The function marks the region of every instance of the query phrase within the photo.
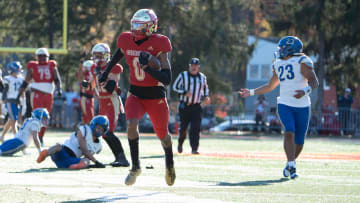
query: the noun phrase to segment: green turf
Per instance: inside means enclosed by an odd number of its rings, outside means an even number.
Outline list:
[[[155,137],[140,137],[140,153],[142,169],[142,173],[135,184],[130,187],[124,185],[124,180],[130,168],[113,168],[109,166],[104,169],[89,169],[73,171],[56,169],[50,157],[40,164],[35,163],[37,152],[32,143],[28,151],[32,154],[24,156],[21,152],[14,157],[0,157],[0,202],[147,202],[360,202],[360,160],[331,160],[301,159],[297,160],[297,167],[300,177],[296,180],[290,180],[282,177],[282,170],[286,161],[278,158],[270,159],[237,158],[214,156],[205,156],[214,153],[231,155],[252,154],[278,154],[283,155],[282,140],[280,136],[247,136],[237,137],[216,135],[201,138],[199,151],[204,155],[193,156],[189,154],[190,148],[187,140],[184,144],[185,155],[175,155],[175,162],[177,178],[174,186],[170,187],[166,185],[164,178],[164,161],[163,152],[159,140]],[[306,140],[303,154],[345,154],[360,155],[360,140],[348,138],[310,138]],[[57,142],[61,143],[69,136],[69,132],[52,132],[47,133],[45,140],[47,147]],[[101,162],[108,163],[113,161],[113,155],[104,141],[103,150],[97,157]],[[125,136],[119,136],[129,159],[130,159],[127,140]],[[176,152],[176,138],[174,138],[174,151]],[[153,166],[153,169],[146,169],[146,166]]]

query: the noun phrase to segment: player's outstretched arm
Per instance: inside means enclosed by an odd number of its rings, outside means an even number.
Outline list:
[[[124,55],[119,47],[115,52],[113,56],[111,58],[110,62],[108,63],[106,68],[102,74],[99,78],[99,80],[98,78],[99,83],[104,83],[106,80],[109,74],[112,69],[120,60]]]
[[[239,93],[241,97],[245,98],[249,96],[258,95],[264,94],[273,90],[278,86],[280,82],[278,78],[276,73],[273,70],[273,75],[267,84],[266,84],[255,89],[249,89],[243,88],[239,91],[237,92]]]
[[[37,131],[33,131],[31,132],[33,139],[34,143],[36,147],[37,148],[39,153],[41,152],[41,146],[39,141],[38,132]]]
[[[299,98],[303,97],[305,95],[309,95],[314,89],[318,88],[319,84],[318,79],[315,72],[313,68],[309,66],[304,63],[301,63],[301,73],[308,81],[308,86],[301,90],[297,90],[295,91],[296,93],[294,96],[294,97]]]
[[[77,137],[80,147],[81,150],[85,157],[94,162],[95,163],[95,167],[98,168],[105,168],[105,165],[95,159],[93,155],[91,154],[87,148],[87,144],[85,139],[82,135],[80,130],[78,130],[77,133]]]
[[[147,63],[153,59],[154,61],[158,60],[153,56],[145,52],[141,52],[139,57],[139,61],[143,70],[159,81],[165,85],[169,85],[172,79],[170,62],[169,62],[167,53],[162,53],[159,55],[160,65],[160,70],[154,69],[157,67],[150,67]],[[146,60],[141,60],[142,57],[148,59]],[[154,65],[157,62],[153,62]],[[146,61],[144,62],[141,61]]]

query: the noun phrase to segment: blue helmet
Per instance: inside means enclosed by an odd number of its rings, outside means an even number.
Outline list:
[[[32,115],[32,117],[37,119],[41,121],[42,121],[43,118],[50,119],[50,117],[49,113],[46,108],[35,108],[37,109],[33,110]]]
[[[22,66],[20,62],[18,61],[12,61],[14,62],[10,62],[7,66],[7,68],[10,72],[14,73],[18,73],[21,72]]]
[[[103,135],[104,134],[106,134],[109,129],[109,121],[107,117],[108,116],[99,115],[97,116],[96,116],[92,119],[90,123],[90,127],[92,130],[92,131],[96,137],[99,137]],[[100,134],[96,132],[96,129],[95,131],[97,125],[100,125],[104,130],[103,134]]]
[[[295,54],[302,53],[303,45],[303,44],[300,39],[294,36],[286,36],[281,39],[278,44],[278,50],[280,58],[285,58],[283,57],[291,56]]]

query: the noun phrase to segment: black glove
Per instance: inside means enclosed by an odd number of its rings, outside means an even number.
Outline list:
[[[150,55],[149,53],[142,51],[141,53],[140,51],[139,59],[139,63],[142,65],[147,65],[148,63],[148,62]]]
[[[95,164],[94,168],[105,168],[106,166],[102,163],[98,161],[96,161]]]
[[[82,80],[81,85],[82,87],[87,88],[89,87],[89,82],[85,80]]]

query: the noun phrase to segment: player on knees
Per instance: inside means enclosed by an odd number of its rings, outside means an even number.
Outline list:
[[[7,66],[8,71],[10,74],[4,77],[3,82],[3,87],[4,85],[2,99],[5,103],[6,108],[8,113],[8,120],[4,126],[4,128],[1,138],[0,136],[0,141],[3,142],[4,138],[4,137],[10,128],[12,129],[13,134],[17,134],[17,127],[18,115],[21,114],[19,106],[20,105],[18,101],[17,102],[17,97],[19,93],[19,88],[21,84],[22,84],[24,80],[22,75],[21,73],[22,69],[22,65],[17,61],[16,61],[9,63]]]
[[[139,121],[145,113],[148,113],[154,128],[156,134],[161,141],[165,154],[165,177],[166,183],[170,186],[174,184],[176,177],[174,165],[171,136],[168,131],[169,113],[169,109],[166,98],[166,90],[165,85],[169,85],[171,81],[171,67],[168,58],[168,53],[172,49],[170,41],[166,36],[157,33],[158,20],[154,11],[150,9],[139,9],[133,16],[131,20],[131,32],[124,32],[119,35],[117,42],[117,48],[118,48],[99,79],[100,84],[105,82],[118,61],[124,56],[129,67],[130,71],[130,93],[126,101],[125,108],[125,113],[128,124],[128,140],[130,148],[132,163],[132,167],[128,175],[125,180],[125,185],[131,185],[135,183],[137,177],[141,172],[139,157],[139,130],[138,132]]]
[[[12,139],[7,140],[1,145],[0,146],[0,155],[7,156],[13,155],[14,154],[20,151],[23,151],[25,155],[25,148],[30,145],[31,137],[32,137],[34,141],[35,145],[39,152],[40,154],[41,149],[38,134],[42,126],[47,126],[50,118],[48,111],[44,108],[36,108],[32,113],[32,117],[25,120],[22,126],[19,130],[15,135],[16,136]]]
[[[104,135],[108,131],[109,127],[109,121],[106,116],[95,116],[91,121],[89,125],[83,125],[79,126],[77,130],[62,145],[58,143],[48,149],[41,151],[37,159],[37,162],[40,163],[46,159],[46,157],[51,156],[52,161],[55,163],[58,168],[82,169],[89,167],[90,160],[95,163],[95,167],[100,168],[105,168],[105,165],[95,159],[94,154],[100,152],[102,148],[100,137]],[[86,158],[80,158],[84,156]]]
[[[290,176],[291,179],[298,177],[296,171],[295,160],[300,154],[303,148],[305,138],[309,123],[311,107],[310,93],[319,86],[317,77],[314,71],[313,61],[303,53],[303,45],[299,38],[292,36],[288,36],[280,39],[278,46],[278,52],[279,58],[275,59],[272,66],[273,70],[273,75],[267,84],[255,89],[240,89],[239,94],[243,97],[245,97],[264,94],[273,90],[280,84],[280,95],[277,100],[278,106],[278,114],[285,129],[284,144],[284,149],[287,159],[287,164],[283,171],[283,175],[286,177]]]

